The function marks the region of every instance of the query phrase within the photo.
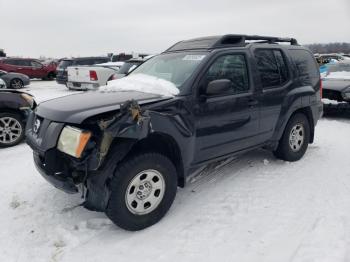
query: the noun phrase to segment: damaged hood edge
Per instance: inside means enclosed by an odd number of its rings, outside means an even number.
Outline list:
[[[153,94],[131,91],[133,92],[109,92],[103,93],[95,92],[91,92],[80,94],[63,97],[47,101],[40,104],[36,109],[36,114],[40,117],[48,119],[52,121],[74,124],[81,124],[86,119],[96,115],[119,110],[122,104],[130,100],[135,100],[140,105],[171,99],[173,97],[167,97]]]

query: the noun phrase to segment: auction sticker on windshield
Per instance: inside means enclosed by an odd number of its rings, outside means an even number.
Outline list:
[[[206,56],[204,55],[187,55],[181,60],[194,61],[200,61]]]

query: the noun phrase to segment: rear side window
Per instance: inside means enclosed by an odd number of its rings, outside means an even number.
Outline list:
[[[301,83],[301,85],[310,85],[315,86],[318,82],[320,77],[319,70],[313,55],[309,52],[307,50],[299,49],[293,49],[295,50],[290,50],[291,55],[294,62],[297,68],[299,75],[299,79]]]
[[[5,60],[4,63],[6,64],[13,65],[17,65],[16,60],[8,59],[10,60]]]
[[[264,88],[270,88],[279,87],[285,83],[288,79],[288,69],[283,55],[280,50],[264,49],[259,49],[255,51],[255,56],[263,87]]]
[[[18,60],[17,63],[17,65],[22,66],[29,66],[27,67],[31,66],[31,61],[29,60]]]

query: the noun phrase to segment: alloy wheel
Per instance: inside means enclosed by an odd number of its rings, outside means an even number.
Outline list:
[[[19,79],[13,79],[11,82],[11,87],[15,89],[21,89],[23,86],[23,82]]]
[[[23,131],[20,123],[17,119],[10,117],[3,117],[1,118],[0,119],[0,142],[4,144],[8,144],[15,143],[21,136]]]

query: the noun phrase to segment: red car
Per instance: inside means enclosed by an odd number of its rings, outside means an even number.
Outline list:
[[[21,73],[26,75],[31,78],[39,78],[47,80],[51,80],[55,78],[56,70],[57,65],[55,63],[43,64],[39,60],[27,58],[5,58],[0,60],[0,70],[3,70],[9,72]]]

